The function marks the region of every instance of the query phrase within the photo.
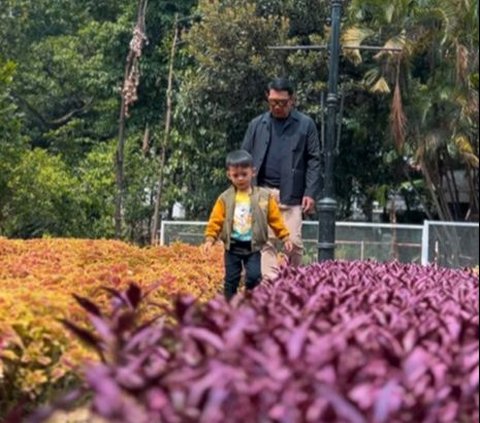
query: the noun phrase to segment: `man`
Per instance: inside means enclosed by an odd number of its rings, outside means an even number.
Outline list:
[[[311,213],[314,209],[320,174],[319,142],[317,129],[313,119],[295,109],[295,98],[292,84],[286,78],[276,78],[270,82],[266,95],[270,110],[252,120],[249,125],[241,147],[252,155],[257,172],[256,185],[268,188],[278,200],[285,223],[290,233],[293,248],[288,254],[291,265],[297,266],[302,263],[303,245],[301,233],[302,223],[302,213]],[[262,275],[270,278],[275,276],[277,269],[277,253],[272,232],[269,241],[262,250]]]

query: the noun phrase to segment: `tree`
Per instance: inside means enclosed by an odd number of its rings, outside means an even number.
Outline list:
[[[24,141],[20,135],[20,116],[18,110],[11,100],[11,86],[15,72],[15,63],[11,61],[4,61],[0,55],[0,159],[0,235],[4,233],[7,214],[7,205],[12,193],[8,183],[13,174],[13,170],[21,158],[22,151],[26,148]]]
[[[193,24],[190,30],[183,38],[186,43],[186,54],[194,58],[194,63],[180,74],[174,121],[172,148],[168,158],[168,171],[172,176],[174,185],[182,186],[177,191],[190,216],[205,218],[214,198],[226,183],[224,172],[224,159],[226,152],[239,147],[247,123],[260,109],[266,83],[282,66],[274,52],[268,49],[268,45],[285,40],[288,28],[286,19],[273,16],[265,17],[258,14],[255,2],[237,0],[225,2],[199,1],[198,13],[202,18],[200,22]]]
[[[124,59],[128,51],[132,24],[135,18],[135,3],[126,0],[94,2],[90,0],[63,3],[51,0],[5,0],[0,13],[0,54],[16,65],[16,71],[9,85],[9,100],[18,111],[17,128],[26,147],[43,149],[52,155],[60,157],[72,175],[84,175],[84,163],[91,153],[110,146],[116,135],[123,70]],[[184,0],[175,2],[150,0],[147,19],[151,19],[148,29],[149,44],[145,48],[139,71],[142,75],[138,90],[138,99],[127,122],[128,139],[137,140],[143,136],[147,125],[151,130],[147,144],[151,151],[146,157],[138,176],[125,167],[125,189],[127,201],[136,197],[129,194],[132,190],[129,183],[138,188],[137,180],[142,180],[144,174],[155,170],[158,166],[155,142],[161,135],[160,123],[163,119],[166,81],[165,72],[168,62],[163,36],[171,26],[175,13],[188,14],[194,0]],[[133,206],[127,202],[124,208],[129,217],[128,222],[137,228],[142,222],[132,222],[135,215],[144,222],[151,218],[129,213]],[[126,146],[125,163],[133,163],[129,155],[137,156],[141,149],[135,141],[138,152]],[[103,236],[98,231],[100,226],[105,229],[104,236],[111,236],[109,225],[101,225],[92,231],[92,236]],[[110,198],[110,189],[105,186],[105,194],[96,193],[103,198]],[[154,192],[155,184],[144,188]],[[133,233],[132,228],[127,226],[124,232]],[[105,166],[114,174],[114,169],[110,164]],[[110,149],[106,148],[104,158]]]
[[[162,205],[164,182],[164,173],[167,151],[169,144],[173,110],[173,100],[172,102],[173,92],[174,66],[180,29],[177,15],[175,18],[173,30],[173,38],[171,42],[171,47],[169,61],[168,79],[166,97],[166,102],[165,125],[162,144],[160,150],[160,155],[159,172],[157,192],[156,198],[150,239],[151,239],[151,244],[158,244],[158,235],[160,216],[160,209]]]
[[[123,85],[122,86],[117,148],[115,157],[117,193],[115,204],[115,234],[117,238],[121,238],[122,234],[124,191],[124,159],[125,137],[125,121],[129,114],[129,109],[138,98],[137,93],[137,88],[140,80],[139,61],[142,54],[143,46],[147,39],[145,33],[145,16],[147,4],[147,0],[139,0],[137,7],[137,20],[133,31],[133,35],[129,45],[129,52],[127,56],[124,73]]]
[[[470,77],[478,66],[478,39],[472,36],[478,31],[478,1],[452,1],[430,0],[411,2],[398,1],[387,3],[375,0],[365,2],[353,1],[350,11],[350,18],[356,22],[349,32],[357,35],[357,43],[361,42],[360,36],[366,32],[361,28],[367,27],[371,30],[368,34],[381,34],[387,38],[385,46],[396,46],[404,48],[400,57],[389,53],[379,53],[376,57],[380,65],[371,70],[367,78],[373,90],[390,91],[390,86],[394,87],[391,119],[394,139],[398,153],[421,169],[426,187],[433,205],[433,212],[443,220],[461,220],[473,215],[478,216],[478,117],[478,98],[472,86]],[[460,200],[456,170],[464,168],[469,182],[469,206],[463,210]]]
[[[6,223],[5,231],[8,236],[25,238],[46,236],[81,236],[85,234],[86,226],[85,216],[82,211],[81,200],[77,195],[78,180],[70,174],[66,165],[62,162],[60,157],[49,155],[46,151],[39,149],[23,153],[20,161],[12,171],[15,176],[9,179],[7,186],[12,194],[7,210],[9,218]]]

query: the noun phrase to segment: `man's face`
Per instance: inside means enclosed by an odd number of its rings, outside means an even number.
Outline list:
[[[230,166],[227,170],[227,177],[237,189],[243,190],[247,190],[251,186],[253,178],[255,173],[253,167],[249,166],[246,167],[242,166]]]
[[[287,118],[290,112],[293,107],[293,98],[289,95],[288,91],[277,91],[272,89],[268,91],[267,95],[267,99],[269,106],[271,114],[276,118],[282,119]]]

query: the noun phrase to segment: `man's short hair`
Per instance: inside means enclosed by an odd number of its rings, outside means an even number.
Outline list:
[[[272,90],[279,91],[287,91],[289,95],[293,95],[294,91],[294,87],[291,81],[288,79],[284,77],[277,77],[270,81],[268,85],[268,91]]]
[[[251,155],[247,151],[243,150],[236,150],[227,154],[226,159],[226,167],[228,168],[232,166],[249,167],[253,167],[253,159]]]

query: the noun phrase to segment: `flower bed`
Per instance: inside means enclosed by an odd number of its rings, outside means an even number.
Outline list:
[[[298,269],[284,268],[274,283],[262,285],[246,297],[238,296],[228,305],[221,296],[201,304],[188,297],[177,297],[168,319],[140,328],[132,328],[132,313],[138,305],[140,294],[132,285],[110,317],[88,301],[82,300],[98,332],[88,335],[78,332],[107,357],[106,362],[88,366],[85,380],[93,396],[93,410],[108,422],[141,423],[156,421],[167,422],[231,423],[250,422],[389,422],[473,422],[478,417],[479,359],[479,290],[478,277],[471,271],[455,270],[390,263],[366,262],[328,262]]]
[[[211,298],[220,289],[223,275],[221,247],[216,248],[210,257],[203,256],[198,247],[177,244],[170,247],[141,248],[117,241],[66,239],[8,240],[0,237],[0,413],[22,397],[44,401],[53,395],[52,388],[62,389],[74,382],[72,370],[89,355],[88,350],[67,332],[57,320],[65,317],[78,323],[86,319],[71,293],[88,296],[101,304],[105,304],[106,294],[100,286],[123,289],[133,280],[143,288],[161,282],[150,298],[158,303],[165,304],[177,293],[189,293],[203,300]]]

